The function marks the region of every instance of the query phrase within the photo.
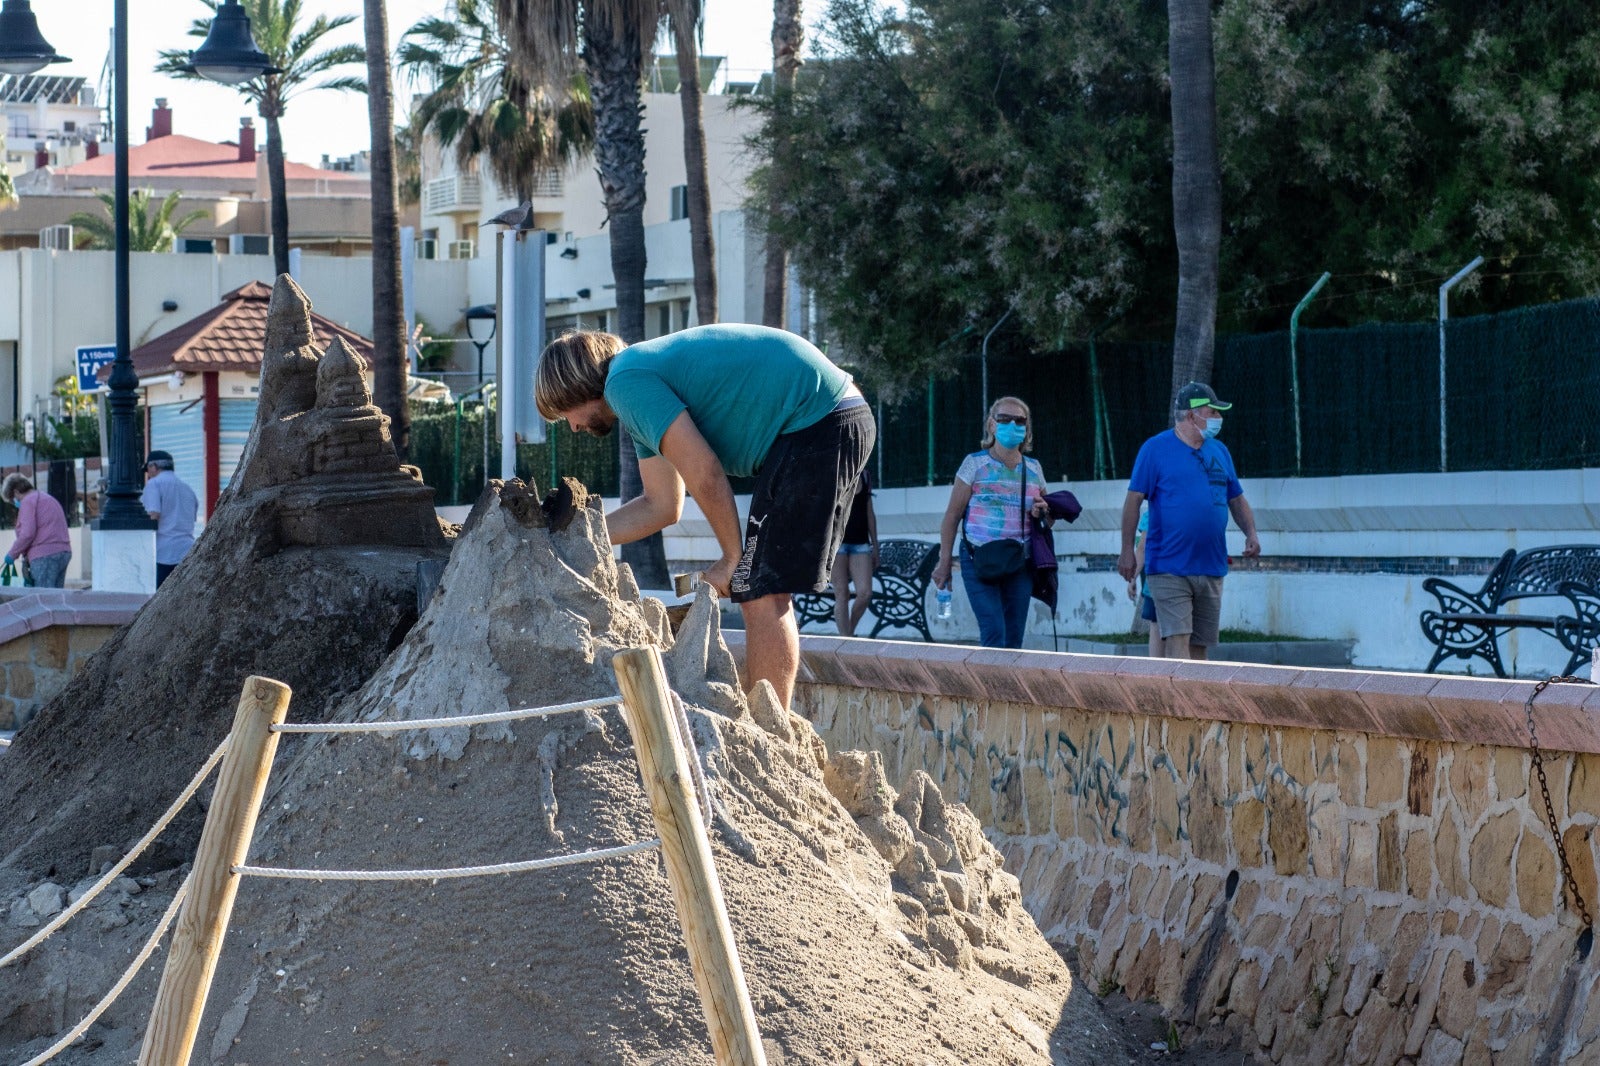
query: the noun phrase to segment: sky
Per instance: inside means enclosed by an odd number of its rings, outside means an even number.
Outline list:
[[[131,141],[141,143],[156,97],[166,97],[174,112],[174,132],[214,141],[235,140],[241,116],[254,116],[254,109],[235,90],[219,85],[177,80],[152,72],[162,48],[194,48],[200,41],[186,35],[192,21],[210,14],[198,0],[150,0],[132,5],[129,32],[130,81],[129,104]],[[370,139],[365,96],[324,91],[307,94],[290,102],[282,124],[287,158],[316,166],[325,154],[337,159],[367,148]],[[52,66],[42,73],[81,76],[98,85],[110,51],[112,0],[32,0],[44,39],[72,62]],[[704,55],[726,55],[736,78],[771,69],[771,5],[753,0],[705,0]],[[448,0],[387,0],[391,42],[424,16],[444,13]],[[358,19],[329,38],[336,43],[362,41],[360,0],[304,0],[303,16],[354,14]],[[401,77],[396,84],[396,112],[402,114],[414,89]]]

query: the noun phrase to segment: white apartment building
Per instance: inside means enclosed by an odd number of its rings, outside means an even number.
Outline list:
[[[764,240],[747,219],[748,179],[756,163],[746,141],[757,131],[759,116],[734,104],[749,85],[728,85],[718,56],[703,58],[703,83],[710,87],[703,100],[721,320],[760,322]],[[613,323],[616,307],[604,206],[592,157],[585,156],[563,172],[548,172],[537,183],[533,200],[536,226],[550,234],[546,257],[547,327],[553,333],[571,327],[606,328]],[[646,160],[647,336],[655,336],[696,323],[686,204],[686,175],[681,104],[676,92],[648,91],[643,95]],[[458,169],[453,149],[443,149],[430,137],[423,145],[423,192],[417,252],[419,258],[466,259],[473,304],[495,303],[494,227],[479,228],[484,220],[517,205],[512,196],[496,187],[486,168]],[[664,57],[647,81],[650,86],[669,87],[676,83],[671,57]]]
[[[4,113],[6,144],[4,164],[13,179],[41,167],[65,167],[97,157],[108,134],[102,109],[98,103],[95,89],[82,77],[42,75],[9,75],[0,78],[0,110]]]

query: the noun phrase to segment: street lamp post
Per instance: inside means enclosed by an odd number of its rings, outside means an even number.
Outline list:
[[[113,110],[115,166],[114,188],[116,353],[109,379],[107,460],[105,501],[95,532],[150,532],[154,526],[140,503],[139,463],[136,428],[138,378],[131,361],[129,225],[128,96],[128,0],[113,0]],[[191,58],[197,73],[232,85],[275,69],[250,39],[248,18],[236,0],[226,0],[217,11],[210,35]],[[42,38],[28,0],[4,0],[0,8],[0,73],[30,74],[50,64],[66,61]]]
[[[464,313],[466,325],[470,340],[477,350],[477,383],[482,386],[484,379],[484,352],[495,336],[497,317],[497,309],[495,304],[482,304],[467,308]],[[486,322],[489,329],[481,341],[478,337],[479,327]]]

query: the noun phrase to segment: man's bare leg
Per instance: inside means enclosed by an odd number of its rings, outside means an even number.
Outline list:
[[[798,669],[799,641],[790,594],[781,593],[740,604],[746,630],[746,688],[751,690],[759,680],[765,679],[771,683],[782,706],[788,709],[791,705],[794,684]]]
[[[1208,650],[1206,645],[1190,643],[1188,647],[1188,657],[1193,660],[1206,660],[1208,657]]]
[[[1185,659],[1193,657],[1193,649],[1197,646],[1190,643],[1191,633],[1181,633],[1163,638],[1162,643],[1162,657],[1167,658]],[[1203,646],[1201,650],[1203,658]]]

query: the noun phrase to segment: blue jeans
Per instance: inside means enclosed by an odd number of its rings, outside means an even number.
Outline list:
[[[962,576],[969,603],[978,622],[980,642],[984,647],[1022,648],[1032,589],[1032,576],[1027,567],[995,583],[978,580],[972,554],[963,546],[960,557]]]
[[[29,571],[35,587],[44,588],[63,588],[64,578],[71,556],[71,551],[52,554],[35,559],[29,558]]]

